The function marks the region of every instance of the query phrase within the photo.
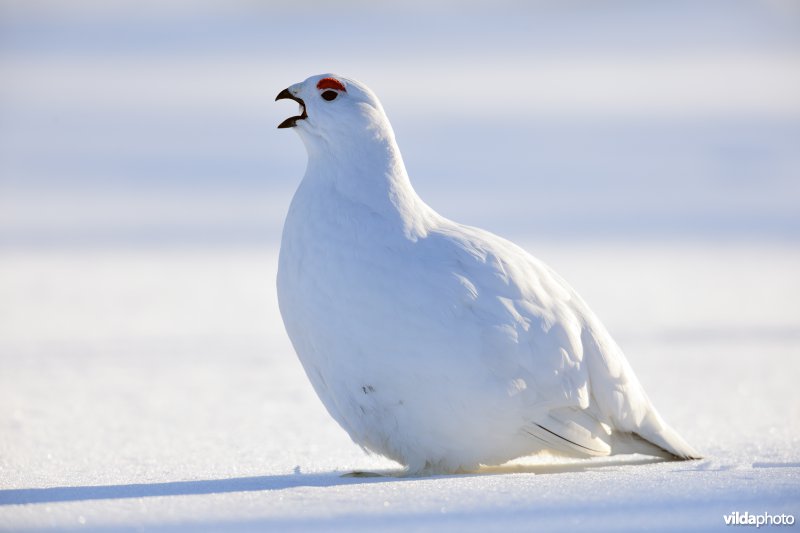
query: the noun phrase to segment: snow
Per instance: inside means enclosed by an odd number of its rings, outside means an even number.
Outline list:
[[[370,7],[346,2],[304,9],[245,2],[108,3],[83,0],[65,8],[57,1],[0,5],[0,429],[0,529],[177,530],[627,530],[724,529],[723,515],[733,512],[800,514],[800,230],[800,89],[798,13],[795,3],[731,1],[560,5],[489,5]],[[415,479],[340,477],[355,469],[396,474],[396,464],[363,454],[323,411],[291,349],[277,311],[274,284],[281,222],[306,160],[297,136],[274,130],[289,108],[271,101],[280,89],[324,70],[361,78],[382,97],[414,184],[421,196],[445,216],[511,237],[554,268],[580,292],[619,341],[658,410],[707,459],[689,463],[654,462],[638,456],[578,462],[536,457],[471,475]],[[455,173],[442,172],[442,154],[450,154]],[[301,21],[311,38],[295,38]]]
[[[353,469],[396,473],[393,463],[363,454],[330,419],[308,384],[281,328],[274,289],[276,249],[262,247],[30,250],[5,251],[0,266],[0,354],[3,371],[0,377],[2,482],[0,492],[0,525],[9,530],[48,527],[234,529],[448,529],[569,529],[582,523],[596,530],[703,528],[723,527],[722,516],[733,511],[798,513],[800,498],[800,391],[795,384],[799,371],[800,251],[790,246],[721,245],[717,246],[529,243],[527,248],[550,262],[577,287],[615,333],[651,397],[666,418],[708,458],[692,463],[655,462],[640,456],[583,461],[528,459],[475,475],[416,479],[340,477]]]

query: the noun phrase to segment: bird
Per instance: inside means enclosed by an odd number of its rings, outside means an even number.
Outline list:
[[[448,220],[423,201],[412,186],[390,123],[378,98],[363,82],[328,72],[282,89],[275,101],[289,99],[299,104],[299,114],[282,121],[277,128],[297,131],[309,155],[305,172],[291,201],[282,232],[277,275],[278,304],[286,332],[312,386],[330,415],[364,451],[384,456],[400,464],[408,475],[460,474],[544,452],[578,459],[636,453],[672,460],[689,460],[701,457],[656,411],[618,344],[576,291],[556,272],[516,244],[487,231]]]

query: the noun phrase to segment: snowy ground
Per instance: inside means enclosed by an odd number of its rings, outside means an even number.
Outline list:
[[[150,1],[0,2],[0,529],[357,530],[627,530],[724,529],[723,515],[733,512],[800,514],[800,97],[800,12],[797,2],[733,0],[643,2],[404,2],[391,7],[361,2]],[[305,165],[304,148],[293,133],[274,129],[294,108],[273,96],[286,86],[325,70],[360,78],[379,94],[392,121],[413,182],[423,198],[445,215],[510,236],[550,264],[575,286],[613,332],[659,410],[707,459],[690,463],[653,462],[643,457],[573,462],[534,458],[473,475],[430,478],[341,478],[353,469],[395,472],[395,464],[363,454],[329,418],[309,386],[283,332],[274,292],[276,253],[283,216]]]
[[[522,462],[468,477],[350,479],[339,476],[354,469],[393,470],[393,463],[364,455],[328,417],[306,380],[281,328],[273,285],[276,263],[275,250],[256,248],[25,251],[5,252],[0,267],[0,366],[0,458],[0,527],[10,530],[45,527],[203,529],[396,529],[570,529],[580,524],[593,530],[723,528],[723,515],[735,511],[800,514],[800,357],[800,250],[787,246],[529,245],[573,282],[616,334],[658,408],[708,458],[692,463],[654,463],[642,457],[582,462]]]

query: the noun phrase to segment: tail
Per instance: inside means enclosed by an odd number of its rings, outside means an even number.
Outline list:
[[[591,327],[584,330],[582,340],[590,381],[593,385],[594,413],[598,420],[604,420],[610,427],[610,440],[611,454],[640,453],[678,460],[700,459],[701,455],[661,418],[650,401],[621,350],[596,318],[591,316],[592,322]]]
[[[551,411],[527,426],[524,431],[549,449],[564,455],[581,458],[586,457],[637,453],[664,458],[670,460],[691,460],[703,457],[674,430],[665,423],[651,406],[648,412],[638,425],[632,428],[611,427],[600,422],[596,417],[584,410],[573,408],[564,408]]]
[[[635,431],[627,433],[615,431],[612,435],[611,446],[611,454],[617,454],[638,453],[657,456],[673,460],[694,460],[699,459],[703,457],[659,416],[657,412],[651,410]]]

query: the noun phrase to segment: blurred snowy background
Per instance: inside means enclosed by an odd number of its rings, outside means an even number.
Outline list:
[[[0,1],[0,528],[156,526],[263,528],[445,527],[570,528],[582,521],[612,532],[645,525],[721,527],[725,512],[800,512],[800,247],[800,2],[792,0],[405,3],[206,1]],[[528,473],[391,483],[341,481],[334,472],[358,468],[392,468],[389,462],[363,456],[327,416],[308,385],[285,337],[275,301],[274,279],[282,219],[305,166],[305,151],[294,133],[274,129],[295,107],[272,99],[282,88],[327,70],[358,78],[378,93],[394,126],[413,183],[422,197],[444,215],[514,238],[569,279],[615,334],[660,411],[709,459],[692,465],[601,463],[602,468],[528,466]]]
[[[0,187],[0,238],[4,244],[85,245],[136,243],[191,243],[270,242],[276,240],[288,198],[304,169],[304,149],[294,136],[274,129],[294,106],[272,101],[279,90],[314,73],[332,71],[362,79],[378,93],[394,125],[414,183],[421,195],[446,214],[497,230],[545,238],[705,238],[796,239],[800,233],[800,21],[797,1],[670,2],[666,5],[632,2],[410,4],[382,7],[369,2],[28,2],[4,0],[0,5]]]

